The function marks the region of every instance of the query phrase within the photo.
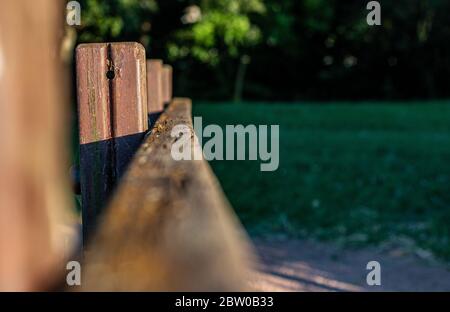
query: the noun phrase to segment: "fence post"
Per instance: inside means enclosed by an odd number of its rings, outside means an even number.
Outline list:
[[[147,79],[148,101],[148,107],[149,121],[150,125],[154,124],[163,110],[164,108],[163,93],[163,85],[162,76],[163,64],[162,60],[153,59],[151,60],[147,60]]]
[[[163,97],[164,105],[168,105],[171,101],[173,96],[173,71],[172,66],[168,65],[164,65],[163,68]]]
[[[84,242],[95,226],[97,217],[101,211],[117,181],[124,172],[133,155],[139,146],[148,128],[147,111],[147,93],[145,49],[139,43],[102,43],[98,44],[83,44],[78,47],[76,53],[77,88],[80,136],[80,178],[82,198],[83,230]]]

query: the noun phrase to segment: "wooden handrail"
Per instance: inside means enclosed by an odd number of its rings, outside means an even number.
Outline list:
[[[252,255],[247,238],[206,161],[176,161],[171,156],[171,145],[177,139],[171,136],[173,127],[180,124],[187,126],[192,132],[191,140],[193,144],[196,138],[192,126],[190,99],[175,99],[159,119],[151,132],[135,156],[128,170],[121,181],[109,207],[101,218],[97,231],[91,243],[85,250],[85,260],[83,266],[83,290],[96,291],[141,290],[158,291],[233,291],[245,289],[249,265]]]

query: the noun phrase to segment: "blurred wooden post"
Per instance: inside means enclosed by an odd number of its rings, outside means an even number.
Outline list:
[[[63,232],[69,233],[70,211],[67,153],[68,147],[68,121],[65,114],[69,104],[66,89],[67,78],[64,74],[63,63],[59,60],[60,38],[64,25],[64,9],[62,2],[50,0],[36,0],[31,5],[29,1],[3,0],[0,6],[0,194],[0,291],[45,290],[57,273],[66,271],[63,254],[67,237]]]
[[[154,60],[147,60],[147,73],[148,107],[149,121],[150,125],[154,124],[164,108],[163,96],[162,91],[162,74],[163,64],[162,60],[152,59]]]
[[[76,53],[77,69],[77,84],[80,138],[80,178],[82,198],[83,228],[84,241],[95,226],[96,219],[118,179],[124,172],[133,155],[139,146],[148,128],[147,111],[147,88],[145,51],[142,45],[135,43],[101,43],[97,44],[84,44],[79,46]]]
[[[172,96],[173,90],[173,71],[172,66],[168,65],[164,65],[163,68],[163,100],[165,105],[167,105],[171,102],[173,95]]]

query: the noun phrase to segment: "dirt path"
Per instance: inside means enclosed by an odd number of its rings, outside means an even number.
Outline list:
[[[262,291],[450,291],[450,269],[443,264],[425,260],[411,254],[406,254],[398,249],[387,250],[379,248],[369,248],[353,250],[339,248],[331,244],[319,243],[301,240],[275,239],[256,239],[254,242],[262,263],[259,267],[259,271],[251,284],[256,289]],[[373,260],[378,261],[381,266],[381,286],[368,286],[366,282],[366,276],[369,271],[366,268],[367,263]]]

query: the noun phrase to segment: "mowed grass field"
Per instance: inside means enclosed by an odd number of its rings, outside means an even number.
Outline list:
[[[221,125],[280,124],[280,166],[276,172],[259,172],[259,161],[213,161],[211,164],[236,212],[250,233],[254,235],[281,233],[298,237],[311,237],[343,244],[364,246],[386,242],[397,242],[432,252],[441,259],[450,260],[450,101],[418,103],[244,103],[240,104],[222,103],[194,103],[193,115],[203,117],[203,126],[211,123]]]

